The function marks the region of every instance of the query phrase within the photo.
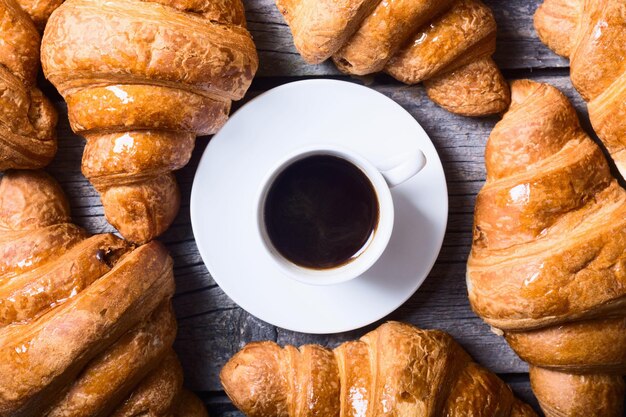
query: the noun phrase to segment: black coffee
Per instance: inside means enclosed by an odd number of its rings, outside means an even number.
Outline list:
[[[369,240],[378,223],[379,212],[376,193],[370,181],[360,169],[344,159],[328,155],[317,155],[304,158],[292,164],[279,174],[269,189],[264,208],[264,219],[267,232],[272,243],[276,249],[283,257],[296,264],[307,268],[324,269],[342,265],[356,257]]]

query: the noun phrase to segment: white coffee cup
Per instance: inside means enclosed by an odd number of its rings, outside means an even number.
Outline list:
[[[401,184],[411,178],[425,167],[426,159],[422,151],[418,149],[409,154],[402,154],[386,160],[376,166],[356,152],[331,145],[320,145],[299,149],[276,163],[261,182],[256,200],[257,220],[257,230],[269,257],[286,275],[300,282],[313,285],[329,285],[341,283],[355,278],[367,271],[382,255],[391,237],[394,223],[394,207],[390,189]],[[328,155],[342,158],[361,170],[370,181],[377,196],[379,219],[371,237],[365,245],[351,260],[336,267],[321,269],[311,269],[296,264],[282,256],[272,243],[267,231],[264,216],[264,209],[268,192],[278,175],[295,162],[314,155]]]

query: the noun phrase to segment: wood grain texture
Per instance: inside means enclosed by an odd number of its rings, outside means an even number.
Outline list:
[[[525,401],[536,405],[529,386],[526,366],[510,349],[503,339],[490,332],[489,327],[472,312],[467,299],[465,283],[465,265],[470,248],[475,197],[484,182],[484,145],[496,121],[496,117],[475,119],[450,114],[431,103],[421,86],[411,87],[403,85],[385,75],[361,80],[339,77],[352,82],[364,82],[398,102],[420,122],[433,141],[443,162],[450,196],[450,207],[448,227],[440,256],[425,283],[406,304],[386,318],[409,322],[425,328],[438,328],[451,333],[476,360],[502,376]],[[181,210],[172,227],[161,237],[174,257],[177,288],[174,302],[179,328],[175,346],[184,366],[186,386],[201,393],[213,417],[241,417],[221,391],[217,375],[223,364],[248,341],[270,339],[282,344],[318,343],[333,347],[346,340],[357,338],[380,323],[375,323],[367,328],[339,335],[317,336],[296,333],[273,327],[250,315],[238,307],[218,287],[203,264],[193,238],[189,214],[189,196],[194,173],[209,138],[199,138],[189,165],[177,173],[183,196]],[[532,16],[540,0],[486,0],[494,10],[499,27],[497,60],[508,79],[527,78],[551,83],[561,89],[573,100],[587,130],[591,132],[584,103],[569,82],[567,62],[550,52],[538,39],[532,26]],[[295,52],[289,31],[271,0],[245,0],[249,25],[260,53],[260,73],[242,104],[267,89],[302,77],[317,76],[338,77],[338,71],[329,63],[314,66],[306,65]],[[105,220],[98,194],[79,172],[84,141],[70,132],[65,105],[57,98],[57,107],[60,112],[59,153],[48,170],[59,180],[70,198],[75,221],[94,233],[114,230]]]

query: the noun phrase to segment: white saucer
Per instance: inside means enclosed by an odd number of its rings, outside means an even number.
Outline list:
[[[191,196],[191,222],[199,251],[212,276],[226,294],[246,311],[269,323],[290,330],[316,334],[343,332],[362,327],[382,318],[403,304],[420,286],[430,271],[440,251],[447,223],[448,207],[447,189],[443,169],[435,148],[417,121],[397,103],[374,90],[352,83],[333,80],[306,80],[280,86],[257,97],[238,110],[208,145],[197,169]],[[257,233],[255,199],[262,180],[276,161],[297,149],[323,141],[356,151],[375,164],[417,145],[426,155],[427,165],[417,176],[391,190],[395,206],[395,226],[389,245],[377,263],[366,273],[346,283],[329,286],[312,286],[298,282],[284,275],[267,254]]]

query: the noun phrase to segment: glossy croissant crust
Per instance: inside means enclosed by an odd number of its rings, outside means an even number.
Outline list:
[[[451,112],[473,116],[504,112],[510,102],[508,86],[491,57],[495,50],[496,26],[491,10],[479,0],[276,0],[278,6],[292,30],[295,46],[308,63],[319,63],[331,57],[340,70],[349,74],[363,75],[383,71],[408,85],[425,81],[426,90],[431,99]]]
[[[0,74],[0,146],[0,170],[15,168],[26,169],[40,168],[48,164],[54,156],[57,148],[55,130],[57,119],[56,111],[48,100],[35,85],[39,62],[40,35],[29,15],[22,9],[16,0],[0,0]],[[51,3],[46,1],[40,1],[41,6]]]
[[[626,176],[626,5],[623,0],[545,0],[535,14],[535,27],[542,41],[557,53],[570,58],[571,74],[572,83],[588,103],[589,116],[595,130],[609,151],[622,176]]]
[[[177,330],[170,300],[174,289],[172,260],[162,245],[154,242],[137,248],[109,233],[89,237],[80,227],[70,223],[68,204],[58,185],[46,174],[36,171],[7,171],[0,184],[0,416],[46,416],[50,417],[105,416],[201,417],[207,415],[198,399],[182,391],[182,370],[171,347]]]
[[[421,330],[403,323],[388,322],[358,340],[345,343],[331,351],[318,345],[307,345],[297,348],[290,346],[283,348],[272,342],[257,342],[248,344],[225,365],[220,375],[223,386],[235,405],[249,417],[300,417],[309,416],[338,417],[421,416],[476,417],[536,416],[532,409],[514,397],[510,389],[495,375],[473,362],[467,353],[446,333],[434,330]]]
[[[57,88],[66,101],[72,129],[87,139],[81,170],[100,193],[107,219],[129,240],[139,243],[151,240],[169,227],[179,208],[179,191],[172,172],[184,166],[190,159],[196,136],[214,134],[226,121],[232,100],[241,99],[249,87],[258,65],[256,49],[246,28],[242,0],[167,0],[151,1],[129,0],[68,0],[53,14],[45,30],[42,47],[42,63],[45,75]]]
[[[26,13],[28,14],[39,31],[42,32],[48,19],[54,10],[62,4],[64,0],[17,0],[17,2]]]
[[[586,134],[580,126],[576,112],[565,96],[552,86],[524,80],[512,83],[512,106],[491,133],[486,150],[487,182],[478,195],[475,209],[473,246],[467,269],[468,291],[473,309],[493,327],[504,331],[507,340],[517,353],[531,364],[531,384],[547,417],[602,416],[622,416],[625,389],[622,374],[626,373],[626,212],[626,192],[613,177],[602,151]]]

